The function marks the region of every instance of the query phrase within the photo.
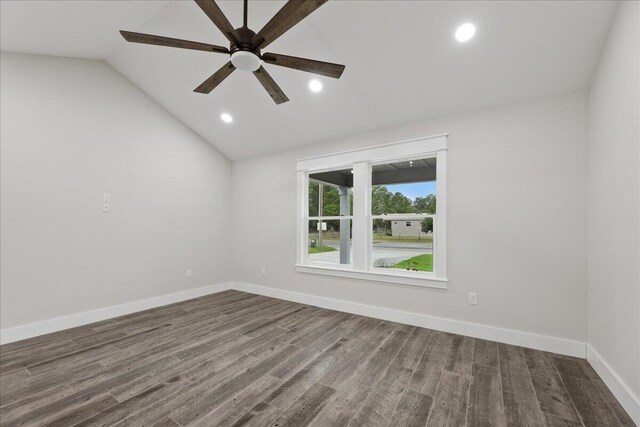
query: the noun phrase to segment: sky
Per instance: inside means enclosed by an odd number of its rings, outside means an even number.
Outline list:
[[[426,182],[403,184],[390,185],[386,185],[388,190],[393,193],[399,192],[403,194],[410,199],[414,201],[416,197],[424,197],[430,194],[436,194],[436,181],[431,182]]]

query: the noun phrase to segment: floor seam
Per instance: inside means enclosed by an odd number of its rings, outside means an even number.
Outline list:
[[[529,381],[534,392],[535,397],[537,406],[543,420],[544,420],[544,413],[541,408],[540,403],[540,398],[538,397],[538,393],[535,386],[533,382],[533,377],[531,374],[531,372],[525,356],[524,351],[522,351],[522,355],[524,359],[524,364],[526,368],[526,371],[528,375]]]
[[[545,355],[551,363],[554,373],[557,375],[561,382],[562,386],[570,400],[575,411],[578,416],[580,422],[584,427],[585,425],[583,418],[574,402],[573,398],[569,392],[559,371],[551,355],[545,354]]]
[[[167,420],[168,419],[172,421],[178,425],[178,426],[182,427],[182,425],[170,416],[167,416]]]

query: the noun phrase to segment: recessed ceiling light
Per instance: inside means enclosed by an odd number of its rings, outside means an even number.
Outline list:
[[[476,32],[476,28],[474,24],[469,22],[463,24],[458,27],[455,33],[455,38],[460,42],[466,42],[473,38]]]
[[[222,113],[220,116],[221,120],[225,122],[226,123],[231,123],[233,120],[232,116],[230,114],[226,113]]]
[[[316,79],[309,81],[309,89],[313,92],[317,93],[321,91],[323,87],[322,84],[319,80],[314,80]]]

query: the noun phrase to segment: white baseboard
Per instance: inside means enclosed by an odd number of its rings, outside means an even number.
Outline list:
[[[640,398],[634,394],[626,384],[617,374],[606,361],[591,345],[587,345],[587,360],[592,366],[596,372],[601,378],[635,423],[640,427]]]
[[[342,300],[244,283],[232,282],[233,289],[325,308],[427,328],[515,345],[582,358],[586,358],[586,343],[568,340],[560,338],[535,334],[508,329],[460,321],[433,316],[368,305]]]
[[[231,284],[227,282],[155,297],[118,305],[56,318],[0,330],[0,345],[37,336],[67,329],[124,315],[191,299],[231,289]]]
[[[238,282],[227,282],[170,294],[57,318],[0,330],[0,344],[4,344],[112,318],[232,289],[320,307],[453,333],[572,356],[586,358],[636,424],[640,425],[640,400],[602,357],[591,346],[581,342],[501,328],[369,305],[314,295]]]
[[[228,282],[109,307],[0,330],[0,345],[108,319],[152,308],[158,307],[231,289],[258,294],[281,299],[346,312],[458,334],[579,357],[586,358],[586,343],[501,328],[386,308],[308,294],[236,282]]]

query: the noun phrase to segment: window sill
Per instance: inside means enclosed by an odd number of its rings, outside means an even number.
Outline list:
[[[404,274],[400,272],[389,273],[387,272],[362,271],[335,267],[331,267],[312,265],[304,265],[296,264],[296,271],[301,273],[325,275],[330,276],[382,282],[428,288],[444,289],[448,288],[448,280],[424,275],[420,276]]]

